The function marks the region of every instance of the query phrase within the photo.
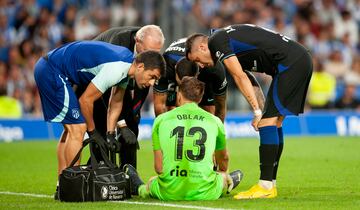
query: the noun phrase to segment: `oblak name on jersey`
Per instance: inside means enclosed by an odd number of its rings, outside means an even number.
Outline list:
[[[177,114],[177,119],[180,120],[197,120],[202,121],[204,120],[204,116],[195,115],[185,114],[179,114],[178,116]]]

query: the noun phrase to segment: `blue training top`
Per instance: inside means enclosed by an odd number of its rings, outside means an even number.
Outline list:
[[[69,82],[81,86],[86,86],[91,82],[103,93],[109,88],[116,85],[126,88],[128,80],[128,71],[134,59],[134,54],[128,49],[124,47],[98,41],[77,41],[62,46],[49,52],[48,55],[48,62],[53,66],[55,71],[66,76]]]

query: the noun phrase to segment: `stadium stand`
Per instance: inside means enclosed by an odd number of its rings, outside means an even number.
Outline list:
[[[251,23],[277,31],[303,44],[311,50],[312,54],[324,64],[324,70],[336,76],[335,101],[341,96],[344,89],[346,76],[360,78],[359,55],[360,2],[355,0],[343,1],[329,1],[325,0],[305,1],[293,1],[275,0],[271,1],[201,0],[187,0],[177,1],[155,0],[150,1],[136,0],[82,0],[78,1],[72,0],[31,0],[23,1],[5,0],[0,2],[0,85],[6,85],[7,95],[16,99],[21,102],[23,116],[41,117],[41,105],[33,77],[33,71],[36,60],[45,52],[65,43],[79,39],[91,39],[99,33],[113,26],[155,24],[159,25],[163,29],[166,39],[165,47],[174,40],[188,35],[194,32],[201,32],[208,33],[211,28],[217,28],[236,23]],[[246,102],[234,103],[230,99],[238,99],[238,91],[230,86],[228,109],[232,111],[247,111]],[[356,88],[355,97],[360,100],[360,86],[358,81]],[[267,78],[260,75],[260,80],[266,91]],[[143,110],[152,113],[152,104],[146,104]],[[229,85],[235,85],[230,80]]]

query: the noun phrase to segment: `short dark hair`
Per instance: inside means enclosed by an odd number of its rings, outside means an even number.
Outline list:
[[[164,77],[165,75],[166,63],[162,55],[158,52],[152,50],[148,50],[138,54],[135,59],[135,62],[138,63],[144,63],[144,69],[147,70],[159,69],[160,71],[161,76]]]
[[[185,52],[186,58],[188,58],[188,54],[191,53],[192,47],[193,44],[196,39],[200,37],[204,38],[208,36],[207,35],[200,33],[197,33],[193,34],[189,36],[188,37],[185,44]]]
[[[177,63],[175,67],[175,71],[180,80],[185,76],[196,76],[199,70],[199,69],[198,65],[194,62],[188,60],[184,57],[185,58],[180,59]]]
[[[200,81],[195,77],[192,77],[187,76],[183,77],[179,86],[179,92],[187,99],[194,102],[199,103],[201,100],[203,96],[205,87],[205,83]]]

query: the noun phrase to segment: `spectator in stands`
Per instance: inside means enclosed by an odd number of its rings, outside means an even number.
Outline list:
[[[8,18],[4,13],[0,12],[0,34],[1,38],[5,43],[5,44],[9,45],[13,43],[15,43],[16,39],[16,29],[9,25],[8,20]]]
[[[329,57],[330,58],[324,65],[324,70],[334,76],[335,76],[336,79],[343,79],[343,78],[347,73],[349,71],[349,67],[343,62],[343,57],[341,52],[340,49],[334,49],[336,50],[332,51]]]
[[[257,23],[272,30],[279,31],[288,36],[293,37],[313,50],[312,54],[321,58],[324,62],[326,71],[330,67],[336,73],[342,74],[343,67],[350,68],[352,58],[360,55],[359,40],[355,28],[360,28],[360,1],[356,0],[346,1],[323,0],[313,1],[287,1],[283,0],[267,1],[206,0],[158,1],[146,1],[142,4],[135,0],[115,1],[105,0],[68,1],[62,0],[50,1],[46,0],[8,1],[0,1],[0,60],[5,62],[7,76],[15,59],[11,58],[8,62],[9,50],[16,54],[14,49],[19,47],[23,41],[30,42],[26,47],[31,46],[31,50],[41,51],[39,46],[52,49],[65,43],[75,41],[75,31],[79,31],[79,24],[75,25],[75,21],[80,15],[87,15],[98,32],[106,31],[112,23],[114,26],[155,24],[162,27],[167,40],[174,40],[195,32],[207,33],[209,28],[218,28],[237,23]],[[327,65],[329,60],[334,61],[328,55],[336,49],[342,53],[342,59],[338,63]],[[23,67],[24,63],[29,57],[34,56],[35,51],[25,55],[20,51],[22,62],[15,62],[22,72],[30,67]],[[229,86],[230,98],[238,92]],[[30,88],[26,85],[19,89],[20,95],[25,94],[24,88]],[[246,103],[242,102],[238,106],[246,108]],[[342,76],[337,76],[337,80],[342,80]],[[118,10],[124,11],[121,15]],[[356,21],[358,26],[353,25]]]
[[[359,37],[358,25],[357,24],[353,17],[351,15],[350,11],[346,10],[342,10],[344,11],[341,11],[341,16],[336,18],[334,21],[334,25],[335,33],[337,39],[341,39],[345,34],[349,34],[350,42],[352,45],[356,45],[358,41]]]
[[[6,94],[6,86],[0,86],[0,118],[20,118],[22,115],[21,106],[20,102],[16,99],[8,96]]]
[[[342,109],[356,109],[360,110],[360,99],[358,98],[356,98],[356,85],[355,85],[357,81],[349,80],[347,81],[345,81],[345,88],[342,97],[335,102],[335,108]]]
[[[97,28],[87,15],[81,14],[77,19],[75,23],[75,36],[76,40],[81,40],[92,39],[98,33]]]
[[[360,86],[360,57],[358,56],[356,56],[353,60],[352,64],[351,71],[345,75],[344,80],[347,81],[352,80],[355,85]]]
[[[317,57],[322,60],[326,60],[330,54],[332,50],[331,47],[331,42],[330,42],[332,26],[330,25],[323,25],[320,30],[319,35],[317,38],[317,40],[314,46],[311,46],[311,48],[313,52],[316,56]]]
[[[336,80],[334,76],[324,71],[322,63],[320,62],[318,58],[314,57],[313,60],[314,70],[311,81],[309,87],[307,101],[311,108],[314,109],[323,109],[330,108],[332,102],[335,96]]]
[[[335,1],[331,0],[321,0],[321,2],[317,2],[316,8],[319,15],[320,20],[323,24],[327,24],[333,21],[335,20],[333,19],[339,18],[340,14],[339,15],[339,10],[336,8]]]
[[[125,26],[136,25],[136,21],[138,20],[138,15],[139,17],[138,11],[134,8],[133,4],[133,0],[125,0],[122,5],[117,3],[114,4],[111,8],[111,24],[113,27],[125,25]]]

